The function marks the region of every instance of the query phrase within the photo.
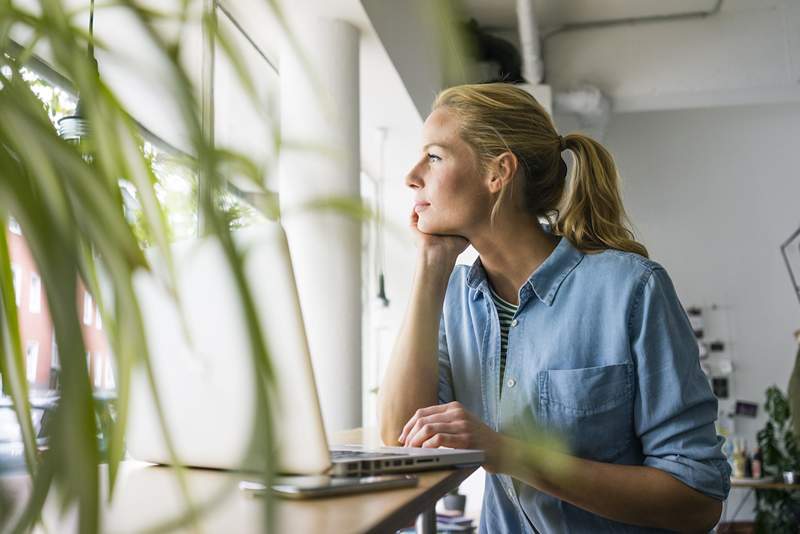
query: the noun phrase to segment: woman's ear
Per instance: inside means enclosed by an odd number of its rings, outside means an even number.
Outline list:
[[[517,171],[518,165],[518,159],[512,152],[507,151],[494,158],[489,168],[488,183],[490,192],[497,193],[510,183]]]

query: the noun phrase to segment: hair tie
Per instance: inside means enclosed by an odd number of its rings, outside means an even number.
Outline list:
[[[566,144],[566,140],[560,134],[558,137],[560,151],[562,152],[566,150],[567,148]]]

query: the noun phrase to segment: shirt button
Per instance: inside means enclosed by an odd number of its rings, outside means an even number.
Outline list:
[[[511,499],[513,500],[514,498],[514,493],[513,489],[509,488],[508,490],[508,494]]]
[[[511,378],[507,381],[507,385],[509,388],[513,388],[516,384],[516,380],[512,378]]]
[[[518,321],[517,319],[513,319],[511,323],[510,322],[511,327],[516,327],[518,325]]]

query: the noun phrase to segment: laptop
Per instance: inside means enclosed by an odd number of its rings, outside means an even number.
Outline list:
[[[134,289],[140,301],[154,381],[153,389],[141,364],[132,373],[126,448],[132,458],[160,464],[173,464],[158,418],[153,390],[157,394],[178,461],[186,466],[261,472],[269,461],[278,473],[304,475],[361,476],[419,471],[454,466],[483,464],[484,451],[473,450],[390,447],[368,448],[357,445],[329,448],[319,404],[312,365],[285,233],[279,223],[269,222],[237,231],[234,238],[245,259],[244,268],[256,305],[259,324],[265,334],[275,377],[273,394],[268,402],[257,402],[256,377],[247,330],[235,284],[220,244],[207,238],[174,243],[172,256],[181,311],[165,285],[166,262],[154,249],[147,252],[154,272],[139,271],[134,278]],[[269,459],[254,434],[269,414],[272,418],[276,450]]]

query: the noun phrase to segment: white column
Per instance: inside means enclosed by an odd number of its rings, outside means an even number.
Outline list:
[[[296,275],[324,421],[328,432],[360,426],[362,421],[361,324],[361,222],[329,210],[301,210],[308,203],[331,197],[360,197],[359,110],[359,34],[355,27],[345,21],[310,18],[297,25],[297,40],[303,48],[303,55],[298,55],[287,42],[283,45],[280,62],[282,151],[280,157],[279,180],[280,202]]]

